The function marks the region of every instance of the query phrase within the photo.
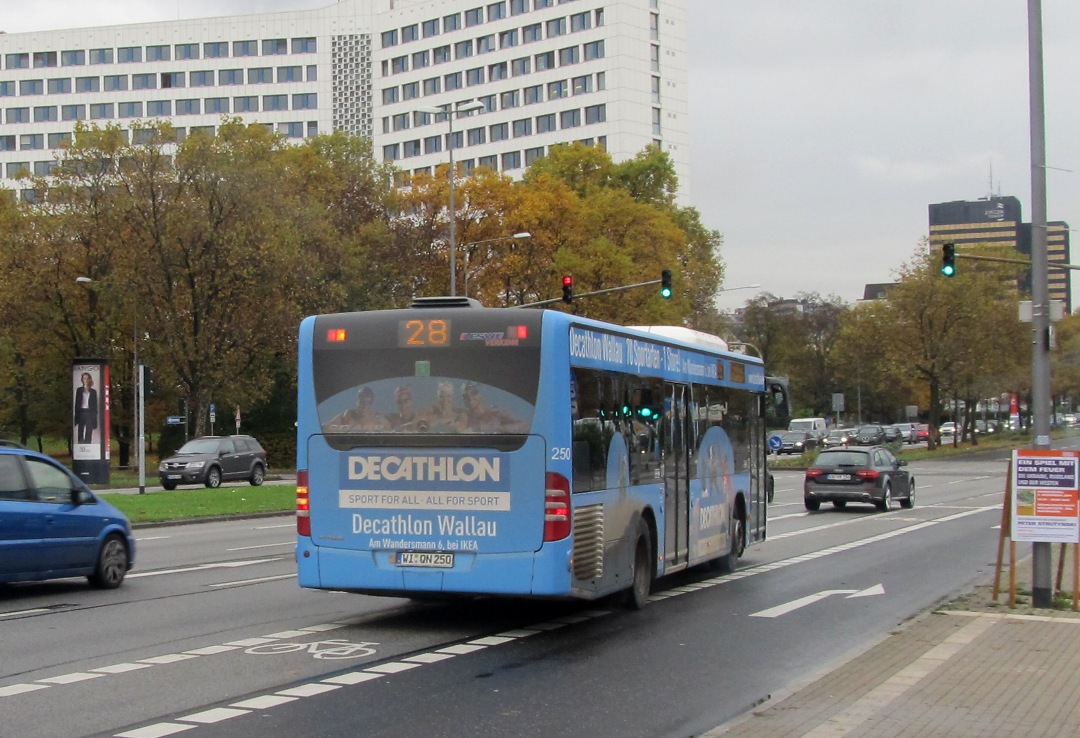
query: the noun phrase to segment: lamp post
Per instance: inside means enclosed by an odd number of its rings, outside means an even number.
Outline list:
[[[523,231],[510,235],[461,244],[464,251],[464,296],[469,297],[469,254],[468,247],[493,243],[509,240],[518,240],[531,238],[531,233]]]
[[[434,115],[445,115],[449,126],[448,146],[449,162],[449,241],[450,281],[450,296],[456,296],[456,236],[455,232],[456,222],[455,192],[454,149],[454,134],[453,123],[455,115],[468,114],[485,108],[484,104],[476,100],[444,108],[438,107],[427,107],[417,108],[418,112]]]
[[[143,425],[143,386],[141,372],[141,368],[138,357],[138,334],[137,319],[138,309],[137,292],[133,292],[134,301],[133,306],[133,375],[132,379],[133,397],[133,442],[137,441],[132,451],[134,462],[138,466],[139,494],[145,494],[145,454],[143,446],[145,431]],[[95,283],[92,278],[84,276],[78,276],[75,281],[80,284],[89,285]]]

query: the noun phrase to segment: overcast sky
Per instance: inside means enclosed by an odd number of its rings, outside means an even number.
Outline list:
[[[700,211],[706,226],[724,233],[725,288],[756,284],[780,297],[815,291],[851,302],[861,297],[864,284],[890,281],[928,233],[927,206],[931,203],[1009,194],[1020,198],[1025,222],[1031,219],[1027,3],[1023,0],[688,0],[692,153],[689,203]],[[1047,176],[1048,220],[1064,220],[1080,230],[1080,1],[1042,0],[1047,163],[1052,167]],[[12,32],[322,7],[330,0],[56,0],[30,6],[4,0],[0,28]],[[759,290],[736,290],[719,298],[725,310],[741,305]]]

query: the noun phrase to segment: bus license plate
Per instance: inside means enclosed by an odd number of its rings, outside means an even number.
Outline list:
[[[850,474],[831,474],[827,475],[828,480],[837,481],[850,481],[852,477]]]
[[[454,554],[450,553],[408,552],[397,552],[395,563],[399,566],[405,566],[435,568],[452,568],[454,564]]]

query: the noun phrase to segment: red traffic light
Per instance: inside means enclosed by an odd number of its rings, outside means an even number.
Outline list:
[[[564,275],[562,278],[562,300],[567,303],[573,303],[573,277],[570,275]]]

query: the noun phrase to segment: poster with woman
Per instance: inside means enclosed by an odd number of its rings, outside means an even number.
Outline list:
[[[101,362],[77,362],[72,366],[73,416],[73,436],[72,441],[73,459],[83,461],[96,461],[108,457],[103,451],[103,445],[106,441],[105,425],[106,415],[105,393],[107,392],[103,378],[105,367]]]

